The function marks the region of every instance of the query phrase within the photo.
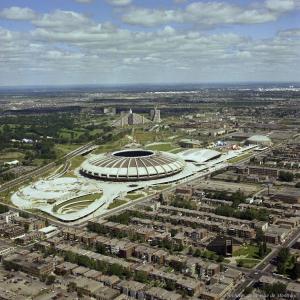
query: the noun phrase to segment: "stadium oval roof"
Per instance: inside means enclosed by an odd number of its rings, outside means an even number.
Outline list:
[[[186,162],[176,155],[170,153],[153,151],[140,149],[129,149],[127,150],[118,151],[111,153],[107,153],[93,156],[82,164],[79,171],[84,175],[104,180],[117,181],[128,181],[151,180],[173,175],[183,170]]]
[[[191,149],[183,151],[178,153],[178,157],[179,156],[186,161],[197,163],[197,164],[201,164],[213,159],[217,158],[221,156],[221,153],[217,151],[209,149],[202,149],[198,148],[200,149]]]
[[[262,135],[254,135],[250,137],[249,137],[246,142],[246,143],[251,144],[259,144],[270,145],[272,143],[270,138],[268,136]]]

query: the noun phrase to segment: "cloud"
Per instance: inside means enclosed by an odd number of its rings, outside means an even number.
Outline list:
[[[296,38],[300,39],[300,28],[296,28],[292,29],[284,30],[278,32],[278,35],[283,38],[287,38],[298,39]]]
[[[151,18],[145,19],[149,10],[145,9],[138,19],[149,26],[160,24],[162,19],[167,19],[164,26],[150,29],[125,29],[110,23],[99,23],[88,16],[74,11],[57,10],[43,14],[35,14],[30,21],[34,26],[30,30],[17,32],[0,27],[0,70],[6,76],[1,76],[0,85],[21,83],[28,84],[39,83],[43,84],[70,83],[108,83],[161,82],[259,80],[288,80],[300,77],[300,29],[296,27],[281,31],[267,39],[253,39],[230,31],[214,33],[210,31],[200,30],[196,25],[188,29],[171,24],[177,22],[186,22],[187,15],[190,23],[206,26],[216,26],[220,24],[227,24],[259,22],[276,17],[283,8],[275,7],[274,1],[271,8],[249,7],[245,10],[240,10],[240,6],[217,2],[202,3],[190,3],[182,10],[173,9],[165,10],[151,9]],[[127,13],[133,12],[129,6]]]
[[[136,7],[129,9],[123,16],[123,21],[131,25],[156,26],[163,24],[167,24],[171,22],[178,23],[191,23],[208,27],[220,25],[237,24],[253,24],[264,23],[277,20],[280,15],[296,8],[296,0],[268,0],[256,7],[250,6],[243,6],[235,5],[224,2],[194,2],[186,5],[184,9],[175,9],[171,10],[163,9],[152,9]]]
[[[123,21],[126,23],[133,25],[154,26],[162,24],[166,24],[172,22],[182,22],[183,20],[183,16],[178,12],[174,10],[162,10],[142,8],[132,8],[129,13],[125,14],[123,17]]]
[[[31,22],[38,27],[49,28],[57,28],[57,30],[63,31],[67,31],[73,28],[77,29],[83,26],[91,25],[93,23],[92,22],[89,18],[82,14],[76,12],[70,11],[58,10],[56,10],[52,13],[43,14]]]
[[[185,3],[188,1],[186,0],[174,0],[172,1],[176,4],[180,4]]]
[[[132,0],[106,0],[108,3],[114,6],[126,6],[132,3]]]
[[[269,10],[281,13],[282,13],[293,10],[296,6],[296,1],[292,0],[267,0],[265,3],[266,8],[271,9]]]
[[[25,7],[26,8],[13,6],[13,7],[8,8],[4,8],[1,12],[0,10],[0,18],[1,18],[18,21],[33,20],[36,16],[36,14],[32,9]]]

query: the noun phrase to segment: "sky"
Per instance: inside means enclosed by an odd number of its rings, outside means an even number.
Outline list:
[[[47,85],[94,84],[152,84],[262,81],[267,82],[291,82],[300,81],[300,0],[204,0],[21,0],[0,0],[0,86]]]

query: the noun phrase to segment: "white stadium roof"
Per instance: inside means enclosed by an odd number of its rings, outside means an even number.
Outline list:
[[[262,135],[254,135],[250,137],[246,140],[248,141],[251,142],[271,142],[271,140],[268,136]]]
[[[82,174],[96,178],[113,181],[132,181],[156,179],[173,175],[183,170],[185,163],[182,159],[174,154],[140,149],[127,149],[129,150],[118,151],[111,153],[100,154],[92,157],[83,163],[80,168]]]
[[[200,149],[191,149],[183,151],[178,153],[178,157],[179,156],[186,161],[195,162],[193,163],[201,164],[218,157],[222,154],[221,153],[217,151],[209,149],[202,149],[198,148]]]

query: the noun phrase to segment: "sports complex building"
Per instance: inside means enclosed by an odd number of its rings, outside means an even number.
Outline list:
[[[158,191],[154,188],[159,186],[159,190],[163,190],[165,185],[169,188],[209,174],[228,165],[227,161],[241,154],[254,146],[245,146],[244,148],[224,153],[209,149],[190,149],[174,154],[169,152],[140,149],[129,149],[95,155],[90,154],[80,167],[75,170],[76,177],[53,177],[35,182],[22,188],[12,195],[11,200],[13,204],[24,209],[38,209],[64,222],[75,222],[89,219],[94,216],[99,216],[107,211],[115,199],[126,199],[131,202],[127,197],[128,193],[138,193],[138,199],[151,195]]]
[[[80,169],[80,172],[85,175],[102,180],[119,181],[136,181],[153,180],[173,175],[182,171],[185,166],[185,161],[178,156],[167,152],[156,152],[148,150],[137,149],[135,150],[126,150],[102,154],[96,156],[84,162]]]

